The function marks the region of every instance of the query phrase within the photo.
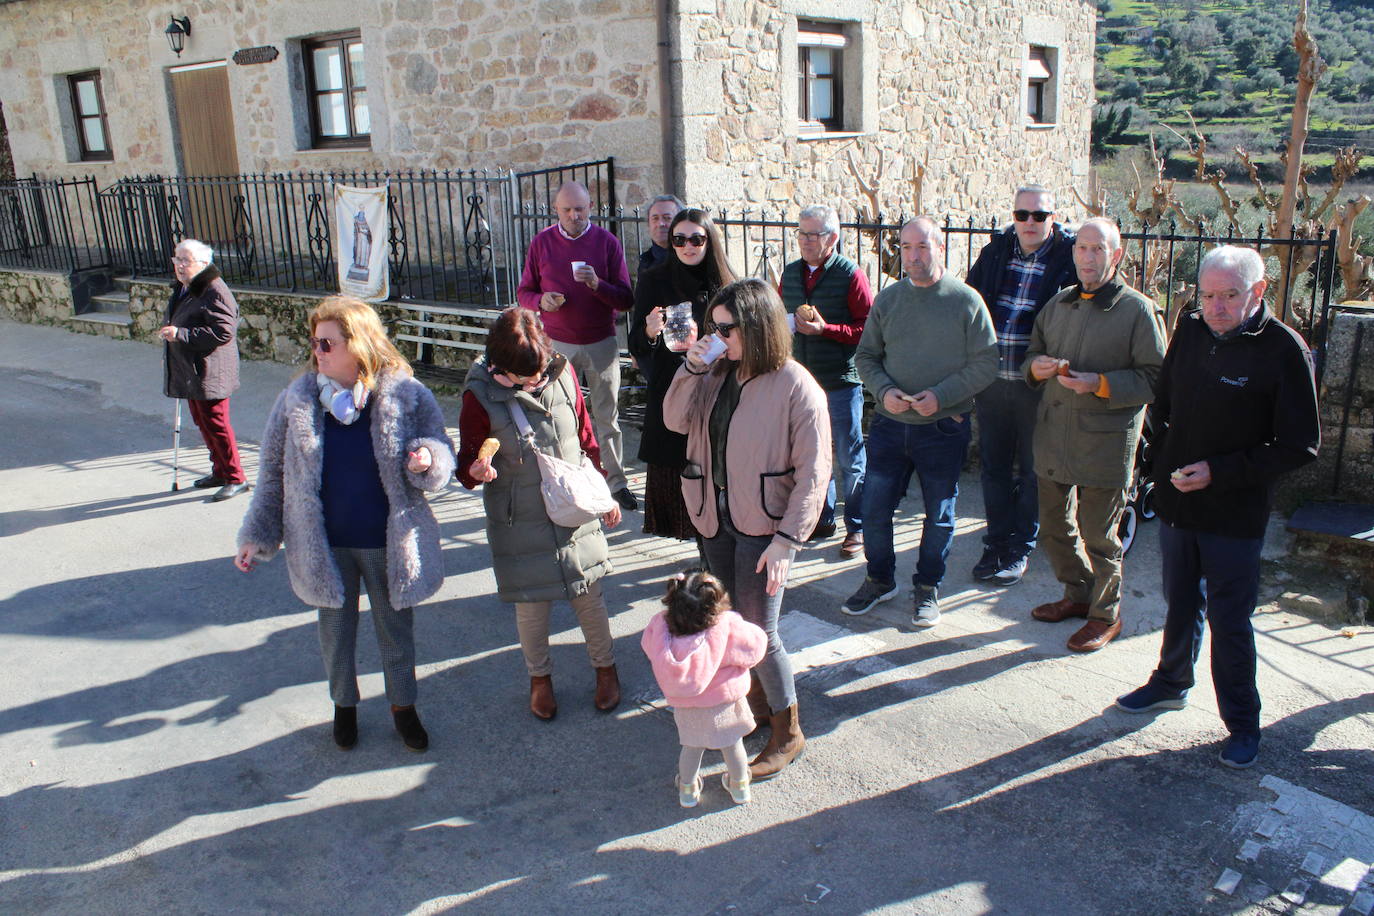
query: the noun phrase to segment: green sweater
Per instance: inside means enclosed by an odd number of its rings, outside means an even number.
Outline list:
[[[918,287],[905,278],[878,293],[856,353],[856,363],[863,382],[877,400],[877,413],[901,423],[926,424],[944,417],[964,414],[972,409],[974,396],[994,381],[998,363],[995,333],[981,295],[947,271],[931,287]],[[927,418],[912,410],[893,415],[882,407],[883,394],[893,387],[913,395],[930,388],[939,401],[939,411]]]

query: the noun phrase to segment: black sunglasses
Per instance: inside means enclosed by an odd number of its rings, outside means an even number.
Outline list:
[[[671,239],[672,246],[676,248],[682,248],[689,244],[694,247],[701,247],[705,245],[707,241],[707,236],[701,233],[697,233],[690,236],[686,236],[678,234],[673,235]]]
[[[1031,218],[1038,223],[1044,223],[1049,217],[1053,215],[1052,211],[1041,211],[1043,210],[1030,211],[1022,209],[1018,209],[1013,211],[1014,220],[1018,222],[1024,222]]]
[[[488,372],[492,375],[504,375],[509,380],[517,385],[538,384],[547,380],[552,363],[547,363],[536,374],[526,377],[515,374],[493,365],[488,365]]]
[[[329,338],[312,337],[308,338],[310,346],[312,350],[318,350],[320,353],[327,354],[331,353],[336,343]]]
[[[731,322],[723,323],[711,322],[711,330],[722,337],[728,337],[733,331],[739,327],[739,322],[729,323]]]

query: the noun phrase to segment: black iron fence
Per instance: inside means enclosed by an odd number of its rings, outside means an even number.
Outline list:
[[[98,190],[94,178],[48,180],[36,178],[0,182],[0,265],[27,268],[72,272],[108,266],[107,254],[100,240]]]

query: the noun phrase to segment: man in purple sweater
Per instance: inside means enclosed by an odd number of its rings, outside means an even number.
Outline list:
[[[558,222],[537,234],[531,241],[517,292],[520,306],[540,312],[545,329],[555,347],[586,380],[590,391],[589,405],[610,490],[625,511],[637,510],[638,502],[629,489],[622,465],[623,446],[618,419],[618,396],[620,385],[619,348],[616,336],[616,313],[632,308],[633,298],[623,248],[615,235],[589,222],[590,196],[585,185],[569,181],[560,187],[553,201]]]

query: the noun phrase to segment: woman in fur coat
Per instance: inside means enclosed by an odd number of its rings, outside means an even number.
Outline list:
[[[285,541],[291,587],[302,601],[319,607],[320,639],[335,709],[333,735],[339,747],[347,750],[357,741],[356,643],[360,582],[366,585],[395,726],[409,749],[423,751],[429,740],[413,706],[417,695],[412,607],[436,592],[444,580],[438,525],[423,492],[441,490],[453,476],[454,452],[437,402],[389,340],[375,311],[361,300],[337,295],[322,301],[309,316],[311,356],[307,369],[278,397],[263,436],[256,492],[239,533],[236,566],[247,573],[258,559],[270,559]]]

